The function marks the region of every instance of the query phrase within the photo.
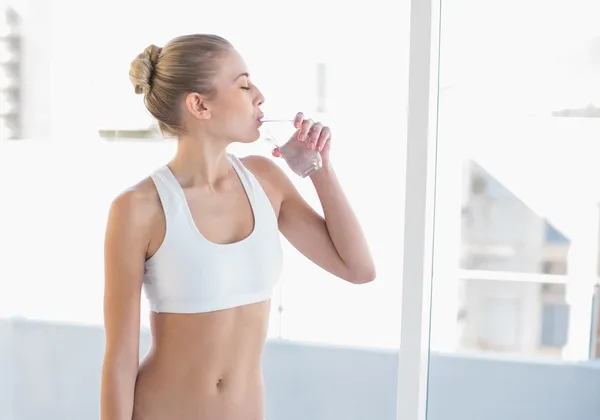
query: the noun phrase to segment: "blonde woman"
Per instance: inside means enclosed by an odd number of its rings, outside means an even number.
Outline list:
[[[105,282],[104,303],[106,346],[102,372],[101,399],[101,420],[262,420],[265,415],[261,358],[266,335],[272,289],[279,277],[282,264],[280,232],[309,260],[338,277],[352,283],[368,283],[375,278],[375,267],[362,231],[336,177],[330,156],[331,136],[329,128],[297,114],[295,121],[299,140],[322,153],[323,167],[310,176],[323,207],[324,218],[305,202],[285,173],[267,157],[249,156],[241,159],[225,151],[229,143],[250,143],[258,140],[264,97],[253,82],[242,58],[227,40],[213,35],[191,35],[175,38],[162,49],[152,45],[131,62],[130,79],[164,133],[177,137],[177,151],[173,159],[114,199],[109,212],[105,243]],[[143,289],[149,302],[152,339],[150,352],[139,363],[140,296]]]

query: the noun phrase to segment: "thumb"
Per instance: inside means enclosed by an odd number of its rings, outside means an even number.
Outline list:
[[[274,148],[272,152],[273,156],[277,157],[281,157],[281,154],[278,148]]]

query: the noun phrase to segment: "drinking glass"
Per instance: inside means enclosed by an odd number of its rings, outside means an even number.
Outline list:
[[[318,150],[308,149],[306,141],[299,141],[297,137],[299,129],[296,129],[293,123],[294,120],[284,119],[263,119],[262,124],[260,129],[262,137],[276,146],[284,159],[292,171],[303,178],[308,177],[322,167],[322,159]]]

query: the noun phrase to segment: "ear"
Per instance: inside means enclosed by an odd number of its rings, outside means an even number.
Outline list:
[[[185,99],[185,105],[187,110],[196,118],[201,120],[204,119],[209,119],[211,115],[209,110],[206,105],[204,98],[200,94],[193,92],[187,95]]]

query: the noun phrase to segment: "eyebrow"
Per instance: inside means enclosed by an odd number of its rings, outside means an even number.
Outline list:
[[[246,72],[242,73],[235,78],[236,82],[240,77],[245,76],[249,78],[250,74],[249,76],[249,73]]]

